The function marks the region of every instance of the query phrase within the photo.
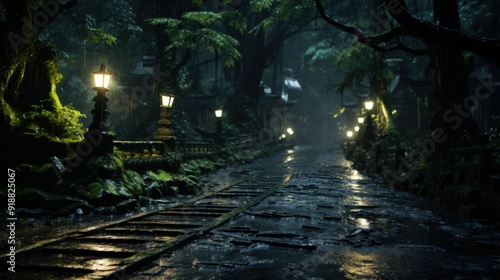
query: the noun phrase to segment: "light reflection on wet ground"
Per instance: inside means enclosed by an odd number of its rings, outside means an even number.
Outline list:
[[[302,147],[282,154],[282,166],[275,168],[296,172],[290,181],[280,190],[226,224],[183,248],[165,255],[151,266],[136,274],[131,278],[144,279],[496,279],[500,272],[500,234],[497,226],[472,222],[467,222],[445,218],[440,213],[444,211],[422,198],[389,189],[379,178],[371,178],[351,169],[339,150]],[[229,231],[236,228],[248,229],[241,232]]]
[[[248,165],[220,170],[206,177],[207,186],[204,191],[212,190],[239,179],[234,174],[271,170],[267,178],[293,173],[292,178],[281,189],[227,223],[181,248],[163,255],[151,265],[132,275],[123,275],[124,279],[364,279],[497,279],[500,272],[500,233],[497,226],[473,221],[462,221],[422,198],[390,189],[378,178],[372,178],[350,168],[350,163],[344,160],[340,150],[331,148],[299,147]],[[63,236],[69,232],[90,226],[112,221],[126,216],[82,216],[74,215],[68,217],[40,218],[33,217],[20,219],[17,237],[22,247],[50,237]],[[82,259],[82,266],[104,267],[117,265],[113,259],[98,263],[90,259]],[[220,198],[209,198],[198,201],[217,204],[238,205],[238,201]],[[187,197],[164,201],[146,210],[165,207]],[[259,189],[259,184],[245,184],[241,187]],[[101,244],[96,250],[107,250],[111,244]]]

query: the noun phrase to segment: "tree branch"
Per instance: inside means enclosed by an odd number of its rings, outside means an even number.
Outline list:
[[[370,37],[358,28],[341,23],[330,17],[326,14],[320,0],[315,0],[317,9],[321,16],[326,22],[343,31],[355,35],[358,39],[358,41],[370,47],[379,52],[385,52],[398,49],[412,54],[419,55],[425,54],[426,50],[413,50],[399,43],[395,47],[385,48],[380,46],[380,43],[387,42],[394,38],[399,38],[401,35],[414,37],[423,41],[461,49],[470,51],[486,59],[500,67],[500,56],[497,55],[500,51],[500,40],[475,37],[452,29],[436,25],[413,16],[408,11],[404,0],[384,0],[391,15],[401,26],[384,33]]]
[[[315,0],[318,12],[321,16],[326,22],[343,31],[356,36],[359,42],[374,49],[375,51],[379,52],[384,53],[396,50],[402,50],[411,54],[416,55],[424,55],[428,54],[428,50],[415,50],[403,45],[399,43],[392,47],[388,48],[380,46],[382,42],[383,43],[388,42],[395,38],[399,38],[401,36],[408,36],[418,38],[415,34],[406,28],[400,26],[392,29],[388,31],[371,37],[366,35],[363,31],[356,27],[351,26],[341,23],[326,15],[324,8],[321,4],[320,0]]]
[[[355,35],[361,43],[366,44],[367,44],[368,35],[367,37],[359,28],[351,26],[341,23],[330,17],[326,15],[326,13],[320,1],[321,0],[315,0],[316,5],[318,11],[323,19],[328,23],[341,30],[342,31]]]
[[[423,20],[410,14],[404,0],[385,0],[386,5],[392,17],[400,24],[416,34],[422,39],[430,42],[440,44],[445,46],[457,48],[470,51],[490,61],[500,67],[500,57],[498,54],[500,51],[500,40],[497,39],[481,38],[462,33],[456,30],[440,26]]]

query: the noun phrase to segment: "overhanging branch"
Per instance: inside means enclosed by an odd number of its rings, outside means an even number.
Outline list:
[[[426,21],[412,15],[408,12],[406,4],[404,0],[384,0],[392,17],[400,24],[416,34],[418,34],[418,37],[424,40],[450,47],[452,47],[470,51],[490,61],[500,67],[500,57],[498,54],[500,51],[500,40],[496,39],[482,38],[472,36],[453,29],[446,28]]]
[[[428,50],[415,50],[403,45],[399,43],[395,46],[388,48],[379,45],[401,36],[409,36],[428,42],[461,49],[469,51],[486,59],[500,67],[500,57],[498,54],[500,51],[500,40],[476,37],[451,29],[436,25],[413,16],[408,11],[404,0],[385,0],[386,5],[391,15],[401,26],[394,28],[387,32],[373,36],[368,36],[359,28],[344,24],[326,15],[325,11],[320,0],[315,0],[318,12],[326,22],[343,31],[355,35],[358,39],[358,41],[370,47],[379,52],[385,52],[398,49],[416,55],[424,55]]]
[[[391,47],[385,47],[381,46],[382,43],[386,43],[392,40],[401,36],[405,36],[416,37],[415,34],[406,28],[400,26],[392,29],[386,32],[373,36],[368,36],[360,29],[340,22],[326,15],[325,11],[322,5],[320,0],[315,0],[318,12],[321,16],[326,22],[343,31],[356,36],[359,42],[374,49],[375,51],[379,52],[384,53],[396,50],[402,50],[411,54],[416,55],[421,55],[428,54],[428,50],[415,50],[403,45],[398,42],[395,46]]]

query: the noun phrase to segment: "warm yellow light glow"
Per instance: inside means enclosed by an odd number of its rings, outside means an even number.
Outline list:
[[[374,103],[373,101],[366,101],[364,104],[366,109],[369,110],[373,109]]]
[[[217,109],[219,110],[215,110],[215,115],[217,118],[221,118],[223,113],[222,109]]]
[[[355,126],[354,129],[357,133],[360,129],[360,127],[359,126]]]
[[[282,139],[286,138],[286,134],[283,133],[281,136]]]
[[[172,108],[174,100],[175,97],[171,94],[161,94],[161,107]]]
[[[364,122],[364,118],[363,117],[359,117],[357,120],[359,124],[365,123]]]
[[[347,131],[346,135],[348,136],[346,137],[350,137],[349,138],[353,136],[353,132],[351,131]]]
[[[291,136],[292,134],[293,136],[294,132],[292,128],[288,128],[287,131]]]
[[[383,256],[370,253],[362,252],[358,252],[351,250],[341,251],[342,259],[340,271],[344,271],[346,279],[380,279],[380,271],[384,271],[388,268],[383,265]]]
[[[358,218],[354,221],[356,222],[356,226],[359,228],[364,229],[369,229],[370,227],[370,222],[365,218]]]
[[[94,87],[97,88],[108,88],[108,87],[110,80],[111,74],[107,72],[106,71],[106,66],[103,64],[102,64],[99,71],[92,72],[92,73],[94,80]]]

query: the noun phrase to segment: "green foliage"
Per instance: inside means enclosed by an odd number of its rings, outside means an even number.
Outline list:
[[[173,181],[174,179],[173,175],[163,170],[159,170],[156,172],[154,172],[150,170],[149,170],[145,172],[142,177],[144,180],[151,179],[149,180],[155,181],[161,184],[162,185],[166,183],[167,182]]]
[[[91,28],[88,30],[88,34],[85,40],[85,41],[93,43],[99,43],[101,42],[107,45],[112,45],[116,43],[117,42],[117,38],[110,34],[106,33],[103,31],[99,29],[95,28]]]
[[[344,76],[336,89],[341,93],[358,85],[366,78],[371,76],[375,76],[386,80],[392,78],[393,74],[387,67],[388,64],[393,64],[399,62],[399,60],[387,60],[383,58],[381,54],[375,52],[370,48],[360,43],[356,40],[353,40],[350,46],[342,51],[336,58],[334,62],[338,67],[344,68],[348,68],[348,72]]]
[[[247,26],[247,21],[246,19],[241,12],[237,11],[229,11],[227,12],[221,12],[220,14],[222,18],[223,19],[227,21],[229,26],[234,29],[241,33],[243,33],[247,30],[248,24]]]
[[[284,0],[268,1],[264,0],[262,1],[251,1],[250,10],[255,13],[265,10],[269,10],[269,15],[253,28],[250,32],[255,34],[260,31],[269,31],[283,24],[289,24],[293,20],[294,24],[300,23],[300,19],[305,16],[307,11],[314,11],[314,1],[296,1]]]
[[[55,85],[59,83],[62,80],[63,76],[62,74],[58,72],[57,65],[55,61],[54,60],[50,60],[44,63],[47,65],[45,65],[48,72],[48,77],[49,75],[52,84]]]
[[[152,18],[154,19],[145,20],[148,22],[153,25],[165,25],[167,29],[168,28],[178,28],[182,23],[182,21],[177,19],[169,18]]]
[[[272,0],[254,0],[256,1],[251,1],[250,6],[250,11],[254,13],[260,12],[265,9],[270,9],[274,1]]]
[[[112,0],[107,1],[93,0],[81,1],[67,12],[58,14],[42,33],[43,38],[52,45],[78,59],[82,51],[82,47],[86,51],[96,57],[109,52],[109,46],[115,45],[119,41],[121,46],[135,38],[142,30],[136,23],[136,15],[134,10],[132,1]],[[84,44],[88,42],[92,44]]]
[[[320,70],[318,71],[327,72],[323,67],[323,63],[334,61],[337,56],[339,52],[336,48],[332,39],[326,39],[320,41],[313,45],[308,48],[302,57],[302,67],[311,71]]]
[[[497,0],[459,0],[460,24],[463,32],[487,38],[499,38],[498,27],[500,23],[498,16],[500,12],[500,6]]]
[[[165,51],[168,52],[185,49],[192,52],[196,51],[199,47],[204,47],[212,54],[220,54],[223,58],[226,66],[233,66],[236,60],[240,59],[240,54],[237,49],[238,41],[228,35],[214,29],[213,26],[219,23],[222,18],[221,14],[205,11],[183,13],[182,19],[162,18],[157,18],[146,20],[153,25],[165,25],[165,31],[168,35],[171,43],[166,47]],[[240,29],[244,27],[240,24],[233,25]]]
[[[191,0],[191,2],[194,6],[201,7],[203,6],[204,2],[204,0]]]
[[[36,133],[46,135],[52,138],[60,139],[79,140],[83,139],[83,135],[85,131],[78,119],[86,116],[70,105],[66,106],[62,106],[59,108],[54,106],[54,110],[48,110],[39,106],[33,105],[33,110],[23,114],[20,126],[27,130],[27,132]]]
[[[209,26],[221,20],[221,15],[217,13],[206,11],[200,11],[198,12],[188,12],[182,15],[182,19],[190,21],[197,22],[201,25],[204,26]]]

